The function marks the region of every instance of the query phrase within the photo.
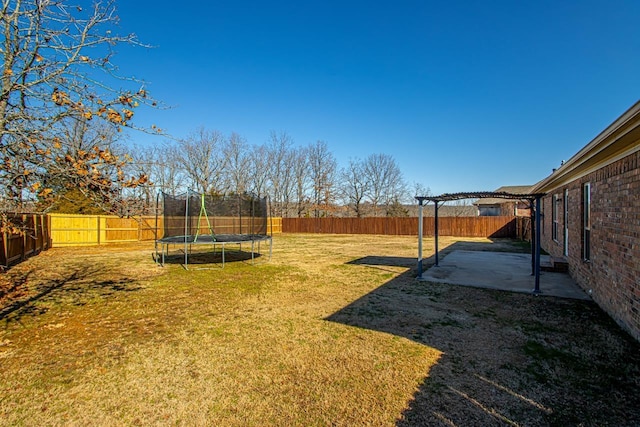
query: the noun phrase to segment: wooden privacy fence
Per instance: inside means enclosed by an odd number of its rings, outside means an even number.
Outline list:
[[[43,214],[9,214],[8,219],[14,224],[20,228],[23,232],[19,233],[10,233],[6,232],[0,233],[0,238],[2,241],[2,249],[0,253],[0,265],[6,267],[13,263],[23,260],[27,257],[47,249],[51,246],[50,233],[50,224],[47,215]]]
[[[368,217],[366,218],[282,218],[282,231],[286,233],[318,233],[341,234],[369,234],[392,235],[418,235],[418,218],[414,217],[403,218],[383,217]],[[493,237],[497,238],[504,237],[514,238],[518,237],[516,225],[516,218],[511,216],[495,216],[491,217],[476,216],[472,217],[439,217],[439,235],[463,237]],[[423,221],[423,236],[434,236],[434,217],[425,217]]]
[[[155,239],[155,217],[121,218],[116,216],[98,215],[55,214],[50,214],[52,247],[69,246],[83,246],[122,242],[129,242]]]
[[[267,219],[267,234],[278,234],[283,232],[282,227],[283,222],[283,218],[279,217],[271,217]]]
[[[150,241],[163,236],[156,236],[156,216],[147,216],[135,218],[124,218],[102,215],[45,214],[19,214],[9,216],[15,224],[22,225],[26,232],[22,234],[0,233],[2,248],[0,255],[0,265],[6,266],[50,247],[96,245],[121,242]],[[267,219],[267,234],[276,234],[284,232],[299,233],[417,235],[418,225],[418,218],[393,218],[387,217],[365,218],[286,218],[275,217]],[[530,240],[531,222],[529,217],[441,217],[439,221],[439,235],[465,237],[509,237]],[[220,233],[232,233],[232,228],[237,226],[231,218],[214,217],[212,226]],[[432,217],[424,218],[423,231],[424,236],[434,236],[434,221]],[[163,228],[162,218],[158,218],[160,234]]]
[[[72,246],[84,246],[141,241],[151,241],[162,237],[164,223],[162,217],[158,217],[158,236],[156,236],[156,216],[147,216],[132,218],[123,218],[115,216],[99,215],[86,215],[64,214],[49,214],[51,225],[51,239],[53,247]],[[227,233],[238,233],[240,229],[236,218],[216,217],[210,217],[210,222],[216,233],[220,234]],[[282,218],[267,219],[267,233],[278,233],[282,232]],[[179,218],[174,227],[184,227],[184,218]],[[201,223],[201,231],[206,232],[206,226],[203,219]],[[249,232],[250,228],[241,229]],[[244,226],[249,226],[243,222]]]

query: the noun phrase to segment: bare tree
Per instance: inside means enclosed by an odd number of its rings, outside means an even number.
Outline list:
[[[363,161],[359,159],[350,159],[348,165],[342,169],[340,174],[341,178],[341,194],[345,204],[354,212],[355,216],[359,218],[363,216],[363,204],[369,185],[369,181],[365,169]]]
[[[366,158],[364,165],[364,169],[369,182],[367,193],[367,198],[372,204],[375,216],[379,215],[381,207],[389,204],[402,198],[406,192],[405,185],[401,172],[393,157],[386,154],[372,154]]]
[[[186,191],[186,176],[179,160],[178,149],[175,144],[166,140],[163,144],[146,147],[137,147],[132,155],[133,159],[131,167],[138,173],[148,176],[152,185],[148,190],[145,197],[149,200],[153,197],[153,189],[173,195]]]
[[[210,131],[202,127],[178,143],[178,158],[189,180],[195,187],[198,192],[210,194],[223,193],[223,183],[222,179],[226,163],[226,159],[224,155],[224,137],[217,131]]]
[[[326,215],[331,210],[331,206],[336,196],[335,191],[335,183],[337,163],[332,153],[329,151],[328,146],[325,141],[319,141],[311,145],[308,150],[309,165],[312,185],[312,200],[314,212],[314,216],[318,218],[322,214]]]
[[[248,165],[251,177],[251,179],[248,183],[248,191],[253,193],[259,197],[269,196],[268,191],[268,184],[269,170],[267,150],[266,145],[256,145],[251,148],[248,155]]]
[[[282,200],[282,206],[283,216],[290,217],[295,204],[294,199],[296,191],[296,187],[295,174],[294,176],[296,162],[298,161],[298,154],[296,148],[290,147],[285,153],[284,162],[284,166],[282,169],[282,178],[280,186],[280,193]]]
[[[273,130],[270,135],[269,141],[266,147],[268,163],[268,175],[272,201],[277,215],[282,216],[287,216],[288,205],[293,192],[292,165],[293,157],[291,156],[293,141],[291,137],[285,132],[277,133]]]
[[[309,204],[308,190],[310,186],[310,177],[308,153],[309,151],[308,147],[297,148],[294,152],[293,171],[295,185],[294,194],[296,205],[296,210],[295,215],[298,217],[302,217]]]
[[[228,138],[223,151],[226,161],[226,170],[224,175],[225,187],[226,192],[231,192],[237,194],[241,194],[247,191],[249,187],[250,173],[250,159],[248,149],[248,145],[245,139],[238,134],[234,132]]]
[[[129,159],[115,154],[106,145],[96,145],[92,151],[65,149],[65,144],[71,143],[63,133],[69,119],[82,120],[102,120],[116,128],[131,127],[135,108],[142,104],[156,105],[148,96],[142,81],[129,78],[120,78],[112,61],[115,46],[122,44],[140,45],[134,34],[119,36],[114,32],[117,21],[114,1],[96,2],[90,7],[70,6],[63,1],[49,0],[3,0],[0,13],[2,72],[0,76],[0,190],[4,197],[19,201],[37,197],[41,205],[54,202],[52,195],[54,189],[46,185],[46,176],[56,165],[60,180],[66,176],[66,187],[80,190],[108,209],[115,209],[123,189],[145,184],[146,177],[129,177],[123,173]],[[120,79],[119,86],[128,86],[132,89],[115,89],[114,79]],[[115,170],[113,174],[96,173],[96,171]]]
[[[187,188],[187,178],[186,173],[180,162],[179,149],[176,145],[166,140],[163,144],[155,148],[156,156],[156,161],[153,165],[152,173],[155,178],[152,182],[163,191],[173,195],[185,192]]]
[[[458,217],[467,216],[471,216],[475,209],[473,205],[473,200],[469,199],[463,199],[459,200],[455,200],[449,203],[449,208],[450,216]]]
[[[413,195],[411,196],[419,196],[426,197],[431,195],[431,191],[429,187],[425,187],[422,183],[417,182],[413,182],[412,188],[413,190]]]

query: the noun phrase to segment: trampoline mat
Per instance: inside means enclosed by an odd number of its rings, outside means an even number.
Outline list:
[[[267,235],[251,234],[218,234],[214,235],[204,234],[196,236],[194,235],[171,236],[160,239],[157,242],[168,244],[177,244],[181,243],[194,244],[232,243],[239,243],[255,241],[262,241],[270,239],[271,237]]]

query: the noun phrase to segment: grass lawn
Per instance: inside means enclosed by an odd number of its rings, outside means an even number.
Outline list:
[[[287,234],[274,236],[273,260],[260,259],[253,266],[246,262],[228,262],[223,270],[216,264],[190,264],[215,268],[185,271],[177,262],[160,269],[152,260],[153,244],[48,250],[0,275],[0,425],[110,425],[331,426],[490,425],[640,425],[640,347],[593,303],[415,281],[416,237]],[[524,250],[517,242],[440,238],[442,254],[453,249]],[[433,240],[425,239],[424,254],[433,254]]]

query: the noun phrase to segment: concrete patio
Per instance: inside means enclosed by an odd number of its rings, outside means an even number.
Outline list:
[[[480,251],[455,250],[441,259],[438,266],[432,266],[422,274],[421,280],[434,282],[526,293],[532,293],[535,286],[534,278],[531,274],[531,254]],[[540,295],[586,300],[591,298],[580,288],[567,273],[542,271],[540,278]],[[548,257],[543,255],[541,259],[541,265],[548,261]]]

